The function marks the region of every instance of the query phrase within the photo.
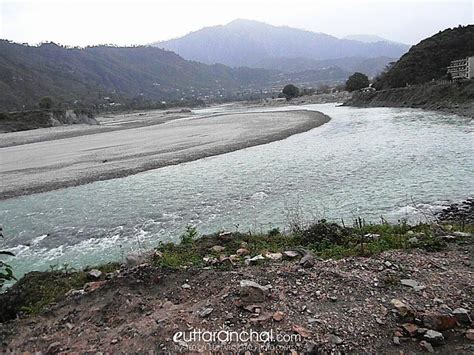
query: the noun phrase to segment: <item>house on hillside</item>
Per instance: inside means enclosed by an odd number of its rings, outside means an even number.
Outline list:
[[[474,78],[474,56],[473,56],[451,61],[450,65],[447,67],[447,71],[451,76],[452,80],[465,79],[470,79]]]

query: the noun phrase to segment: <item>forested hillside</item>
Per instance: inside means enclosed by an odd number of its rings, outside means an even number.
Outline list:
[[[385,73],[379,77],[374,84],[375,88],[380,89],[384,89],[402,87],[407,85],[420,84],[433,80],[444,79],[448,79],[446,68],[452,60],[459,59],[474,55],[474,25],[469,25],[445,30],[434,35],[422,41],[418,44],[414,46],[405,54]]]

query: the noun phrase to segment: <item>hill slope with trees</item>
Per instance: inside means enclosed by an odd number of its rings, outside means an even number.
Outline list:
[[[120,102],[131,107],[137,107],[148,102],[160,102],[164,100],[196,99],[205,95],[227,95],[226,91],[237,90],[242,87],[263,86],[272,78],[274,72],[260,69],[238,68],[230,68],[223,65],[207,65],[185,60],[175,53],[152,47],[117,47],[103,46],[80,48],[67,48],[51,43],[46,43],[36,47],[13,43],[1,39],[0,44],[0,110],[16,110],[36,108],[42,97],[49,96],[56,102],[68,107],[96,107]]]
[[[411,85],[421,84],[433,80],[448,79],[446,68],[452,60],[460,59],[474,55],[474,25],[467,25],[442,31],[428,38],[423,40],[418,44],[414,46],[405,54],[386,72],[375,81],[374,86],[377,89],[384,89],[402,87],[408,84]]]

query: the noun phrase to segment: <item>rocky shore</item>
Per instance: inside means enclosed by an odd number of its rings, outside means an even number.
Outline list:
[[[351,98],[343,104],[347,106],[364,107],[408,107],[452,113],[471,118],[474,117],[474,82],[471,81],[445,84],[428,83],[423,85],[415,85],[407,87],[369,92],[358,92],[353,94]]]
[[[398,354],[402,352],[471,353],[474,349],[473,299],[474,286],[472,225],[383,225],[343,227],[324,221],[283,236],[275,229],[263,235],[222,232],[197,239],[191,227],[181,238],[182,244],[162,244],[154,252],[128,256],[126,264],[107,265],[78,272],[70,270],[28,274],[0,298],[0,313],[16,320],[6,320],[0,327],[1,350],[53,353],[139,351],[165,352],[230,351],[270,351],[301,353],[342,353],[353,352]],[[223,341],[189,337],[191,333],[220,332],[272,334],[272,341]]]

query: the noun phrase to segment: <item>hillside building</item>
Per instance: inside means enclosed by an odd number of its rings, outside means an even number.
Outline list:
[[[470,79],[474,78],[474,56],[473,56],[451,61],[450,65],[447,68],[447,72],[450,73],[453,80],[460,79]]]

